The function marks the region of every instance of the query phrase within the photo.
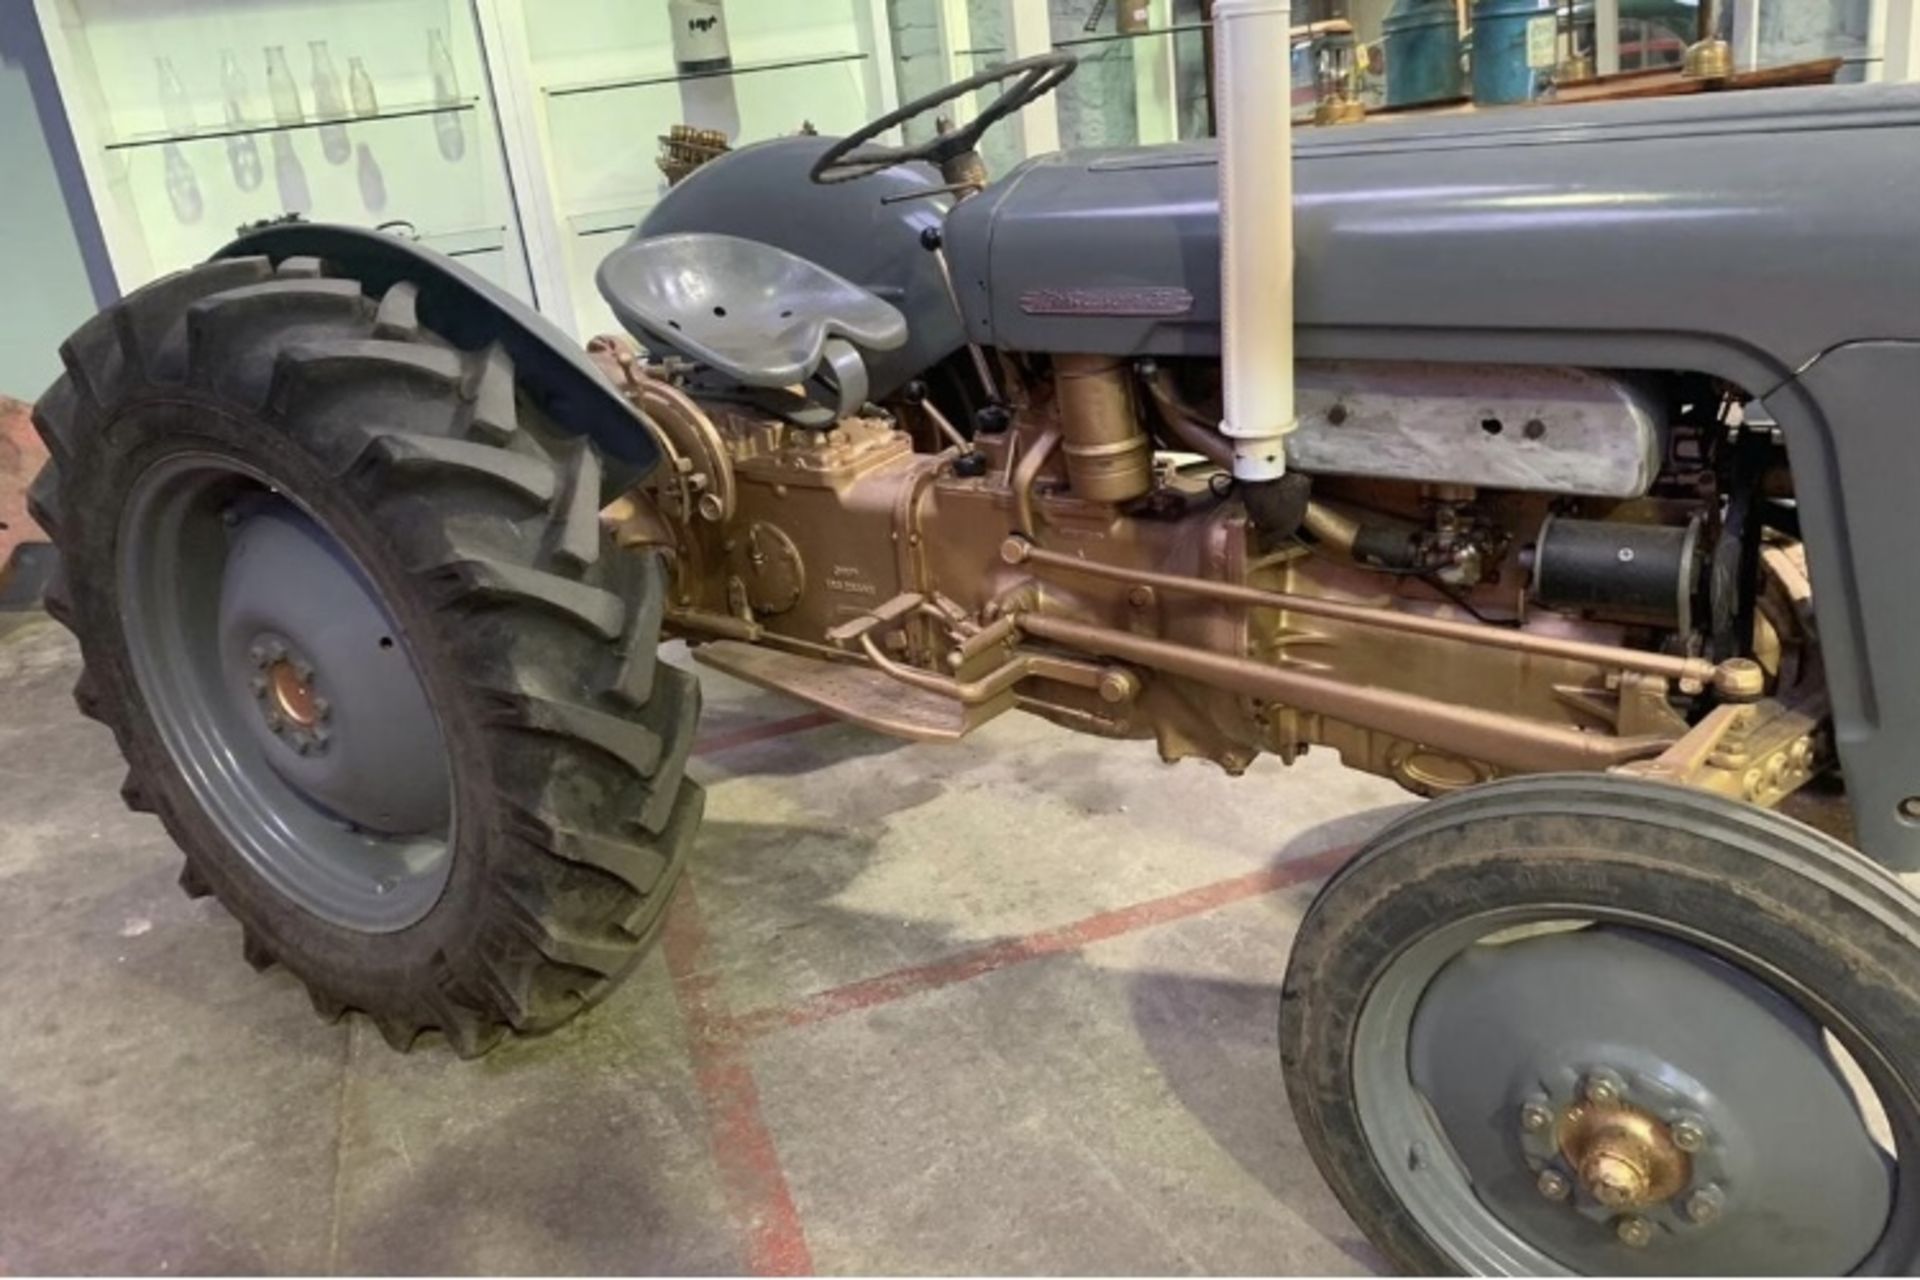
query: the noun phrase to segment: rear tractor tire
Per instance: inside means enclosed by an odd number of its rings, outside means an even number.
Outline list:
[[[694,678],[656,660],[665,578],[656,558],[615,555],[600,528],[601,468],[595,449],[533,406],[502,349],[459,351],[419,323],[414,285],[399,282],[376,300],[314,259],[216,261],[152,283],[87,323],[61,350],[66,369],[34,415],[53,458],[33,486],[32,506],[62,554],[47,606],[80,640],[79,709],[112,729],[129,767],[123,794],[131,807],[156,814],[186,855],[179,883],[192,896],[214,895],[239,921],[249,962],[283,964],[303,981],[323,1016],[364,1010],[397,1049],[435,1028],[465,1057],[486,1051],[506,1032],[548,1031],[603,997],[638,961],[656,933],[702,812],[702,792],[684,775],[700,704]]]

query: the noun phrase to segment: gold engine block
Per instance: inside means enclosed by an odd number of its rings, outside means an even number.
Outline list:
[[[1293,538],[1264,551],[1240,501],[1214,487],[1216,471],[1152,449],[1129,370],[1111,359],[1056,357],[1054,375],[1021,389],[1011,430],[964,444],[928,405],[811,429],[744,404],[696,400],[621,339],[597,339],[590,350],[652,422],[669,463],[605,513],[623,546],[665,554],[672,567],[666,621],[707,663],[888,734],[947,741],[1014,707],[1105,737],[1153,737],[1168,761],[1198,755],[1239,773],[1263,750],[1289,760],[1310,744],[1330,745],[1348,763],[1433,795],[1513,772],[1629,767],[1777,800],[1825,763],[1815,691],[1779,689],[1782,662],[1772,673],[1630,647],[1623,628],[1545,612],[1525,616],[1524,570],[1512,560],[1455,600],[1415,580],[1371,572],[1338,553],[1339,508],[1316,504],[1317,547]],[[1722,740],[1706,746],[1678,707],[1710,686],[1743,709],[1713,728],[1766,744],[1763,759]],[[1497,520],[1523,530],[1546,518],[1544,498],[1466,494]],[[1473,615],[1520,602],[1522,626],[1490,626]],[[1331,494],[1391,503],[1360,485],[1331,486]],[[1773,634],[1776,652],[1798,642]]]

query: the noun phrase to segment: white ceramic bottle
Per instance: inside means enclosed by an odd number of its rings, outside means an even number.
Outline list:
[[[668,11],[672,29],[672,45],[678,70],[683,74],[714,73],[730,69],[732,64],[723,0],[669,0]]]

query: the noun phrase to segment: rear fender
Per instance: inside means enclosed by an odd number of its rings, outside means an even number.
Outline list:
[[[470,351],[498,343],[513,361],[520,388],[559,428],[592,439],[608,462],[605,493],[610,497],[644,478],[660,460],[657,446],[639,413],[601,374],[571,337],[529,306],[452,259],[386,233],[335,224],[287,222],[252,228],[218,252],[216,258],[266,256],[277,264],[286,258],[309,256],[323,259],[341,274],[356,279],[370,296],[380,296],[395,283],[408,280],[419,289],[417,312],[423,324],[458,347]]]

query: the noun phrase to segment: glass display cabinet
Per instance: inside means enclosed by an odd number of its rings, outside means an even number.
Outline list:
[[[315,220],[386,226],[452,255],[522,298],[531,298],[528,263],[514,208],[472,8],[467,0],[308,0],[268,4],[238,0],[34,0],[117,283],[123,291],[210,255],[247,223],[294,212]]]
[[[1025,0],[894,0],[890,7],[900,100],[912,101],[959,81],[1049,48],[1045,8],[1035,13]],[[979,147],[990,176],[1001,177],[1028,157],[1058,149],[1059,135],[1052,103],[1045,103],[1002,123],[986,135]],[[955,104],[955,123],[965,124],[985,104],[979,94]],[[924,141],[934,132],[935,121],[929,116],[909,123],[909,141]],[[1024,22],[1029,32],[1023,42],[1020,23]]]
[[[1056,107],[1060,142],[1069,148],[1147,145],[1210,135],[1208,5],[1201,0],[1015,0],[1014,4],[1035,3],[1045,10],[1048,46],[1077,54],[1080,70],[1058,91]]]
[[[719,150],[801,132],[846,133],[895,107],[895,66],[885,0],[574,0],[478,0],[490,43],[497,40],[501,97],[517,120],[507,139],[529,229],[537,288],[547,313],[582,338],[618,328],[592,282],[599,263],[627,237],[674,180]]]

